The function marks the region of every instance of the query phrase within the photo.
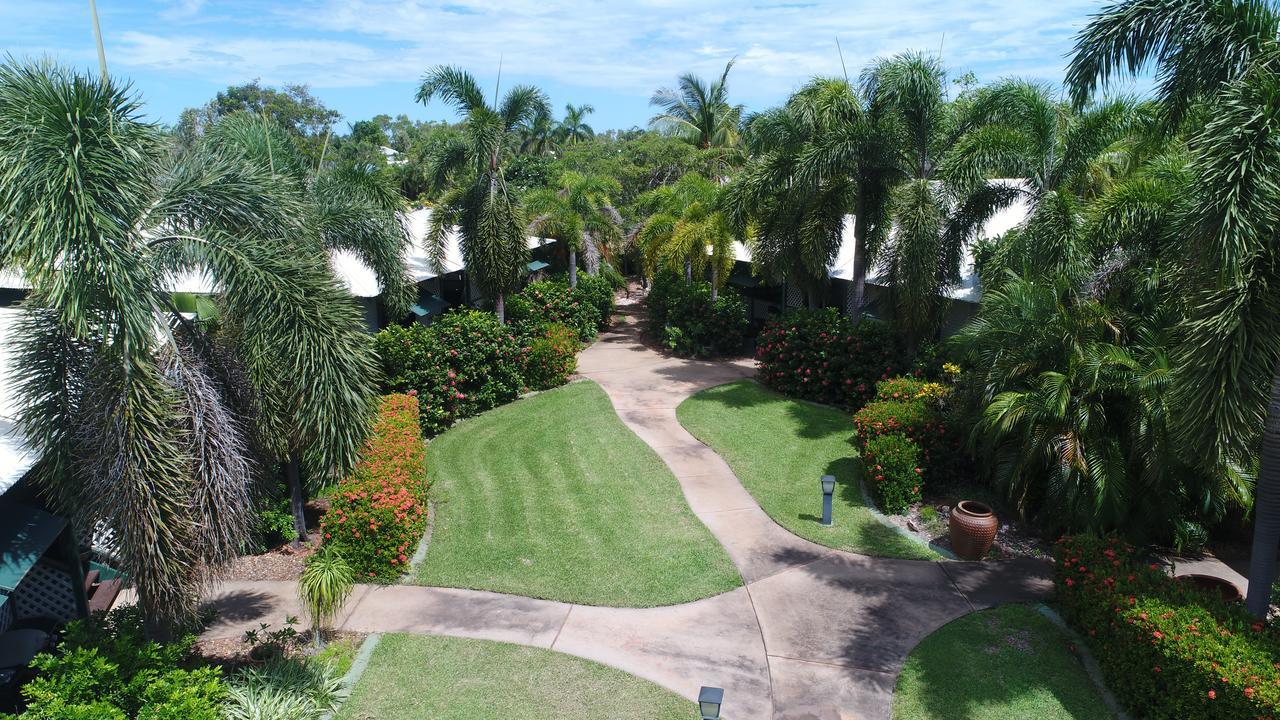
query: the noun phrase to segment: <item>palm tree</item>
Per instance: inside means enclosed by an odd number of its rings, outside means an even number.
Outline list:
[[[740,140],[739,128],[743,109],[741,105],[730,105],[728,101],[727,77],[735,61],[730,59],[718,80],[709,84],[701,78],[688,72],[679,77],[677,87],[658,89],[650,99],[650,104],[662,110],[649,121],[652,126],[680,136],[701,149],[732,147]]]
[[[569,282],[571,287],[577,287],[577,256],[584,248],[588,254],[587,266],[589,274],[598,273],[600,256],[622,238],[622,217],[611,204],[610,196],[621,192],[621,185],[614,179],[567,172],[560,177],[556,188],[538,188],[526,194],[523,200],[527,210],[535,215],[529,227],[529,233],[558,240],[567,248]]]
[[[700,278],[709,268],[711,276],[711,298],[713,302],[718,298],[718,289],[728,277],[734,263],[733,242],[737,236],[728,218],[720,209],[720,186],[700,175],[689,173],[673,184],[646,193],[636,202],[651,213],[633,232],[634,240],[641,248],[647,272],[651,273],[661,268],[683,273],[686,284],[691,284],[696,273]]]
[[[406,204],[384,174],[367,165],[351,164],[313,168],[282,126],[263,117],[241,113],[222,118],[207,130],[205,140],[209,150],[239,159],[271,175],[304,203],[304,215],[300,220],[315,231],[321,250],[350,250],[375,272],[383,289],[382,298],[392,316],[405,315],[416,296],[416,285],[407,274],[403,258],[411,237],[401,218]],[[286,482],[289,488],[296,535],[294,545],[299,546],[308,539],[304,508],[308,479],[313,490],[332,479],[326,475],[304,477],[300,453],[289,455],[286,466]]]
[[[803,289],[814,306],[828,285],[828,266],[837,258],[842,242],[846,215],[853,210],[858,193],[859,140],[866,135],[866,114],[848,81],[820,78],[812,81],[791,96],[785,105],[750,118],[746,137],[753,156],[724,191],[728,214],[749,238],[755,270],[776,282],[791,282]],[[854,145],[846,166],[813,168],[814,156],[842,139]],[[865,281],[865,258],[861,258],[861,277]],[[863,246],[857,256],[866,254]]]
[[[585,117],[594,112],[594,107],[589,104],[578,105],[566,104],[564,119],[560,121],[556,129],[559,136],[564,143],[571,145],[594,138],[595,133],[592,127],[585,122]]]
[[[439,184],[452,184],[432,212],[426,240],[433,261],[438,267],[443,261],[447,235],[454,225],[459,229],[464,264],[483,292],[493,298],[498,319],[505,322],[504,297],[517,287],[528,262],[527,221],[517,198],[508,191],[502,168],[504,150],[517,128],[549,112],[546,96],[537,88],[522,85],[511,88],[499,103],[490,107],[474,78],[461,68],[439,66],[427,72],[415,97],[425,105],[435,96],[452,105],[464,119],[463,136],[451,138],[429,160],[431,177]]]
[[[1172,129],[1198,107],[1206,107],[1204,126],[1191,129],[1188,141],[1191,183],[1187,213],[1180,220],[1188,266],[1188,316],[1183,325],[1184,339],[1174,357],[1175,405],[1182,419],[1180,438],[1186,453],[1207,464],[1261,456],[1254,499],[1255,522],[1247,606],[1258,617],[1267,615],[1280,545],[1280,322],[1280,267],[1277,263],[1276,207],[1280,205],[1280,190],[1273,181],[1280,171],[1280,150],[1272,140],[1280,129],[1280,16],[1271,3],[1255,0],[1128,0],[1108,7],[1079,34],[1066,82],[1078,104],[1114,76],[1132,74],[1149,62],[1156,63],[1163,109]]]
[[[519,140],[519,153],[533,155],[546,155],[555,153],[559,149],[560,129],[548,110],[537,112],[532,119],[522,122],[517,129]]]
[[[265,466],[257,449],[266,448],[268,461],[297,454],[315,476],[349,472],[367,433],[376,390],[376,364],[357,308],[333,276],[301,197],[262,168],[204,147],[175,158],[156,127],[139,121],[137,101],[115,84],[47,64],[8,63],[0,67],[0,211],[8,219],[0,230],[0,267],[21,272],[32,288],[25,302],[14,378],[21,405],[16,422],[40,458],[33,477],[59,509],[75,518],[81,528],[102,522],[113,530],[122,568],[135,583],[151,634],[159,636],[194,616],[200,585],[241,549],[251,523],[253,482]],[[215,282],[222,320],[216,331],[177,314],[164,287],[173,274],[204,272]]]

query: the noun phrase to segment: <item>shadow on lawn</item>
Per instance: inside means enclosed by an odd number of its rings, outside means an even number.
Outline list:
[[[704,390],[694,396],[701,400],[714,402],[728,408],[737,410],[775,405],[784,405],[787,413],[795,425],[798,437],[809,439],[821,439],[836,436],[842,436],[851,440],[854,433],[851,415],[833,407],[787,397],[763,386],[754,379],[746,378]]]

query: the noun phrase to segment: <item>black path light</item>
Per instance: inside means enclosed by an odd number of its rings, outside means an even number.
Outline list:
[[[833,521],[832,518],[832,501],[834,490],[836,483],[836,478],[832,475],[824,475],[821,479],[821,486],[823,494],[823,510],[821,524],[825,526],[831,526]]]
[[[722,688],[703,686],[700,690],[698,701],[701,718],[703,720],[719,720],[724,692]]]

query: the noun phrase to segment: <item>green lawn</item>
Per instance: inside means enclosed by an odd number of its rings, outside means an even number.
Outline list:
[[[428,445],[427,463],[437,510],[434,533],[415,580],[422,584],[480,589],[594,605],[642,607],[674,604],[717,594],[741,585],[741,579],[726,553],[689,509],[676,478],[649,447],[621,423],[604,392],[593,382],[578,382],[496,409],[455,426]]]
[[[562,718],[609,718],[613,720],[693,720],[696,716],[696,705],[652,683],[598,663],[547,650],[480,640],[395,634],[382,636],[365,671],[337,716],[338,720],[491,720],[558,720]]]
[[[893,705],[893,720],[940,720],[958,718],[969,720],[1008,720],[1012,718],[1035,718],[1039,720],[1104,720],[1112,717],[1079,661],[1067,647],[1071,641],[1063,630],[1032,608],[1018,604],[964,616],[933,633],[912,651],[898,680]]]
[[[677,407],[677,416],[683,427],[722,456],[755,499],[774,520],[797,535],[826,546],[871,555],[902,558],[937,559],[939,555],[884,524],[864,505],[858,483],[862,468],[851,440],[854,433],[851,416],[833,408],[790,399],[771,391],[748,379],[700,391]],[[821,503],[820,476],[831,474],[839,480],[833,505],[833,527],[820,526]]]

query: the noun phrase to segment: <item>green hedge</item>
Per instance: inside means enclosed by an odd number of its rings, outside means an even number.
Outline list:
[[[736,354],[744,349],[750,329],[747,304],[733,288],[724,288],[715,301],[711,301],[711,285],[705,282],[697,282],[686,285],[678,275],[664,270],[655,277],[646,299],[652,329],[659,333],[664,344],[678,355],[690,357],[710,357]]]
[[[415,324],[408,327],[390,326],[377,334],[375,344],[384,374],[384,392],[401,393],[416,392],[419,400],[421,428],[428,436],[442,432],[459,419],[471,416],[516,399],[524,387],[521,371],[527,346],[521,345],[513,329],[500,323],[492,313],[465,309],[446,313],[429,326]]]
[[[1193,718],[1240,720],[1280,717],[1280,634],[1276,627],[1254,620],[1240,604],[1227,604],[1216,592],[1206,591],[1168,577],[1157,565],[1144,563],[1130,546],[1116,539],[1080,536],[1063,538],[1056,547],[1056,585],[1062,614],[1089,641],[1107,682],[1120,703],[1136,717],[1158,720]]]
[[[581,342],[586,343],[594,339],[602,323],[600,310],[584,292],[570,288],[567,284],[552,280],[531,283],[521,291],[507,298],[507,321],[521,337],[527,340],[543,337],[550,325],[557,324],[572,328]]]
[[[871,438],[863,445],[862,456],[870,493],[882,511],[891,514],[902,514],[913,504],[921,500],[922,480],[921,450],[916,443],[901,434],[888,434]]]

